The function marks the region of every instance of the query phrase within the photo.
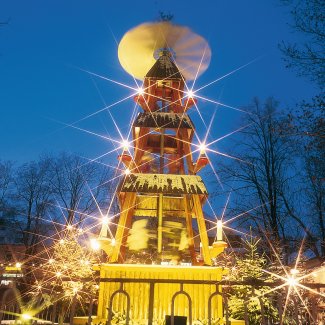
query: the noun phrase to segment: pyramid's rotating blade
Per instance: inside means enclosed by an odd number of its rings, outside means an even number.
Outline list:
[[[170,22],[160,22],[158,23],[144,23],[128,31],[123,37],[118,48],[118,55],[120,63],[125,70],[137,79],[143,79],[155,62],[155,54],[161,49],[166,48],[170,49],[173,54],[175,62],[183,76],[188,80],[192,80],[205,71],[210,63],[211,51],[206,40],[200,36],[196,34],[186,27],[171,24]]]

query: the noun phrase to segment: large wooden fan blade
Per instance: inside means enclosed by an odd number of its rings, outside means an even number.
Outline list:
[[[170,22],[160,22],[158,23],[144,23],[128,31],[123,37],[118,48],[118,55],[120,63],[125,70],[137,79],[143,79],[147,73],[154,64],[157,57],[155,56],[159,50],[167,48],[171,51],[175,62],[185,79],[192,80],[205,71],[210,63],[211,51],[206,40],[186,27],[171,24]]]

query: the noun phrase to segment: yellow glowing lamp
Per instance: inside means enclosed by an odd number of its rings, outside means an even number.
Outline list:
[[[192,80],[204,72],[210,63],[211,51],[206,40],[186,27],[175,25],[169,22],[159,22],[157,23],[144,23],[128,31],[123,37],[119,44],[118,51],[118,57],[121,64],[124,69],[135,78],[142,80],[154,64],[161,51],[166,49],[171,52],[178,68],[186,80]]]
[[[28,313],[23,313],[22,315],[21,313],[21,318],[24,320],[31,320],[32,318],[32,316]]]
[[[290,286],[296,286],[298,284],[298,280],[293,276],[289,276],[287,280],[287,284]]]
[[[207,147],[206,146],[204,142],[202,144],[201,142],[199,146],[200,154],[206,153],[205,152]]]
[[[222,220],[218,220],[217,223],[217,241],[222,241],[223,233],[223,225]]]
[[[103,216],[101,220],[101,223],[104,225],[108,225],[110,221],[109,217],[107,216]]]

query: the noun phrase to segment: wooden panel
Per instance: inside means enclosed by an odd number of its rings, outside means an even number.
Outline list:
[[[226,272],[223,268],[215,267],[201,267],[150,265],[136,265],[126,264],[122,265],[118,264],[113,265],[105,264],[101,264],[101,279],[106,278],[125,278],[138,280],[145,279],[151,280],[155,279],[174,280],[191,280],[214,281],[220,281]],[[126,292],[130,295],[131,305],[130,316],[133,321],[137,321],[142,324],[148,324],[149,306],[149,287],[148,283],[125,283],[123,287]],[[192,300],[192,306],[193,320],[206,320],[208,317],[208,299],[211,294],[215,292],[217,286],[209,284],[184,284],[184,291],[188,293]],[[171,300],[174,293],[180,290],[180,285],[175,283],[156,283],[155,287],[153,303],[153,320],[160,324],[165,319],[165,315],[171,315]],[[107,311],[105,307],[109,305],[110,297],[118,287],[117,283],[101,282],[98,305],[99,307],[96,322],[102,321],[103,323],[107,318]],[[184,296],[179,296],[176,301],[175,308],[175,315],[181,315],[188,316],[188,303]],[[221,295],[212,299],[212,317],[215,319],[222,318],[222,304]],[[121,300],[114,303],[114,310],[121,312],[125,311],[125,302]]]
[[[158,209],[157,200],[158,196],[142,195],[141,196],[137,196],[136,201],[136,208],[134,212],[134,216],[158,217]],[[185,217],[185,213],[184,202],[181,197],[173,197],[167,196],[169,197],[163,196],[163,205],[162,207],[164,216],[168,216]]]

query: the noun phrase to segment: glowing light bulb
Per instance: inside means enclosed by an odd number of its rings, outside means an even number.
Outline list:
[[[56,271],[56,276],[59,277],[63,274],[59,271],[57,273]]]
[[[31,315],[27,313],[23,313],[21,316],[22,319],[27,320],[29,320],[33,317]]]
[[[204,154],[206,150],[206,146],[205,143],[201,143],[199,146],[200,151],[201,155],[203,152]]]
[[[62,238],[59,242],[60,244],[64,244],[64,240]]]
[[[124,150],[128,150],[130,146],[130,142],[127,140],[123,140],[122,142],[123,148]]]
[[[103,216],[101,222],[103,225],[108,225],[109,223],[109,218],[107,216]]]
[[[125,169],[124,174],[127,175],[128,175],[132,172],[128,169],[129,168]]]
[[[293,276],[298,274],[299,272],[299,270],[298,270],[294,268],[295,269],[291,269],[290,272],[290,274],[294,275]]]
[[[98,239],[92,238],[90,241],[90,245],[93,250],[99,250],[100,248],[100,243],[96,240]]]
[[[18,262],[14,265],[18,268],[20,268],[22,264]]]
[[[223,224],[221,220],[218,220],[217,223],[217,241],[222,241],[223,237],[222,239],[223,233]]]
[[[289,277],[287,280],[288,285],[291,286],[296,286],[298,282],[297,279],[296,279],[293,277]]]
[[[70,230],[74,229],[73,228],[73,226],[69,224],[68,226],[67,224],[67,229]]]
[[[48,264],[53,264],[54,263],[54,259],[52,258],[50,258],[48,262],[50,263]]]
[[[73,288],[73,293],[76,294],[77,294],[78,290],[78,288]]]
[[[186,97],[191,98],[195,97],[194,96],[194,94],[192,90],[187,90],[189,91],[185,92]]]
[[[111,245],[114,246],[116,245],[116,240],[113,238],[111,241]]]
[[[137,90],[137,92],[139,95],[143,95],[144,93],[144,89],[141,87],[140,86]]]

